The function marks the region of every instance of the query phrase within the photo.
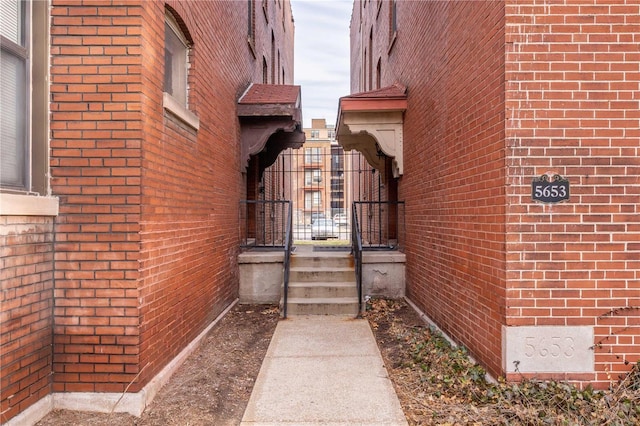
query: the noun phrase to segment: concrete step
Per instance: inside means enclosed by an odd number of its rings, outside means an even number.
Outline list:
[[[348,253],[332,253],[319,256],[312,253],[308,254],[294,254],[291,258],[291,267],[326,267],[345,268],[349,267],[353,269],[354,265],[353,257]]]
[[[304,298],[353,297],[357,297],[357,286],[355,281],[349,282],[289,282],[289,298]]]
[[[292,298],[288,299],[288,307],[287,309],[288,315],[348,315],[354,317],[358,315],[358,302],[357,297],[343,297],[337,298]]]
[[[346,282],[355,281],[355,272],[353,267],[296,267],[298,266],[290,268],[289,282]]]
[[[317,252],[301,250],[292,256],[289,278],[289,286],[287,315],[346,315],[354,317],[358,315],[358,300],[353,257],[347,252]]]

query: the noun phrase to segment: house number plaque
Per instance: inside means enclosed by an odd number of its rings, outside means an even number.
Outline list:
[[[570,191],[569,181],[558,174],[552,176],[551,181],[546,174],[532,180],[532,199],[535,201],[539,201],[545,203],[556,203],[567,200],[569,199]]]

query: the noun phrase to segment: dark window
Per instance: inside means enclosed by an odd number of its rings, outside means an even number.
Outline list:
[[[276,66],[275,68],[276,63],[275,52],[276,52],[275,45],[275,37],[273,31],[271,33],[271,84],[275,84],[276,82]]]
[[[369,75],[368,82],[369,82],[368,86],[368,90],[372,90],[373,88],[373,28],[370,29],[369,40],[369,56],[367,65],[368,69],[368,77]]]
[[[255,18],[254,3],[253,5],[254,0],[248,0],[248,31],[247,35],[250,42],[253,44],[255,31],[254,30],[254,22]]]
[[[397,31],[397,0],[392,0],[391,5],[391,34],[395,34]]]
[[[263,57],[263,84],[267,84],[268,82],[268,67],[267,63],[266,58]]]

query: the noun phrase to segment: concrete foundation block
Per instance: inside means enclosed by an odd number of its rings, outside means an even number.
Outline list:
[[[248,252],[242,253],[238,256],[240,285],[239,286],[239,303],[244,304],[272,304],[279,303],[281,296],[281,290],[283,282],[284,252],[276,251],[278,252]]]
[[[399,299],[405,296],[405,274],[406,256],[404,253],[392,251],[377,252],[363,252],[363,259],[362,275],[363,294],[366,296]]]

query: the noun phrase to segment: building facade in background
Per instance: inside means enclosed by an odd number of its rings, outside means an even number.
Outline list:
[[[312,119],[310,128],[304,128],[306,140],[303,150],[303,157],[297,154],[294,169],[297,175],[303,175],[303,184],[297,186],[295,215],[299,223],[310,224],[317,217],[331,218],[336,214],[344,211],[344,197],[340,198],[338,191],[333,191],[334,187],[339,189],[341,181],[345,177],[341,173],[342,150],[337,150],[338,146],[335,140],[335,129],[333,125],[327,125],[325,119]]]
[[[629,1],[540,2],[536,1],[434,1],[426,2],[355,0],[351,24],[351,95],[341,98],[336,137],[341,145],[359,150],[385,177],[385,189],[397,187],[397,198],[406,204],[407,296],[457,342],[464,345],[495,376],[553,378],[606,387],[640,359],[640,325],[637,320],[640,303],[640,145],[640,55],[638,51],[639,4]]]
[[[165,368],[238,297],[238,206],[241,199],[255,197],[265,149],[271,152],[302,144],[299,86],[292,86],[294,26],[289,1],[200,2],[168,1],[51,1],[4,2],[0,12],[2,35],[2,119],[0,225],[2,242],[1,345],[1,421],[27,421],[56,407],[141,412],[166,376]]]

